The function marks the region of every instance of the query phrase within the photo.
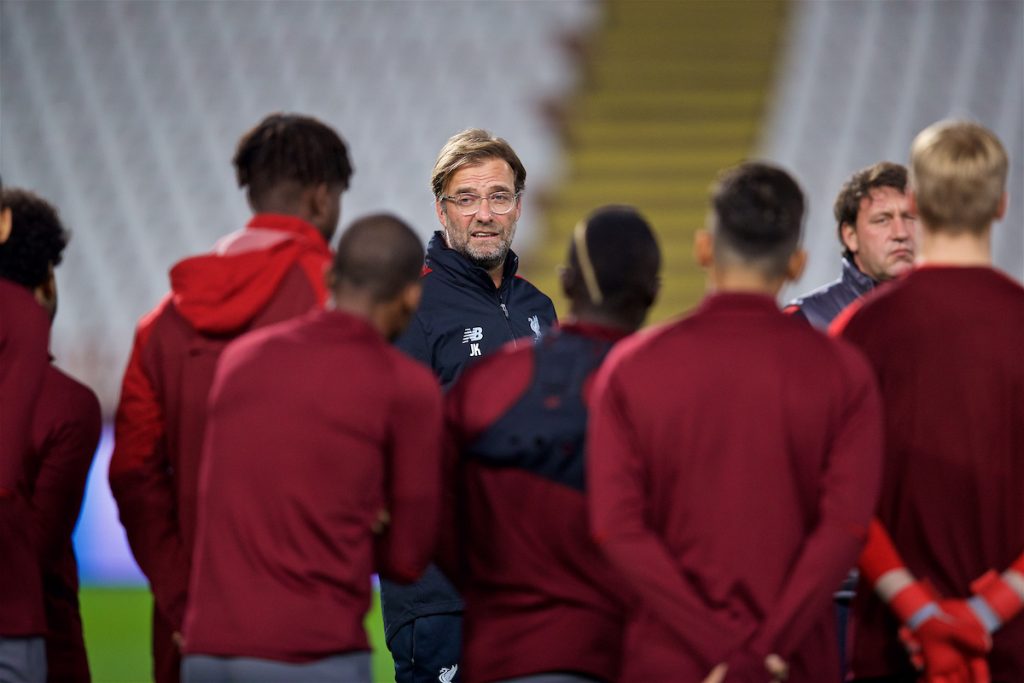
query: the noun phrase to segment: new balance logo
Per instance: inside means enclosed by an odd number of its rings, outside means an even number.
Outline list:
[[[478,342],[482,340],[483,336],[482,327],[474,327],[472,328],[466,328],[463,337],[462,343],[474,342]],[[478,353],[473,355],[479,355]]]
[[[451,683],[457,673],[458,665],[456,664],[449,668],[441,667],[438,679],[441,683]]]

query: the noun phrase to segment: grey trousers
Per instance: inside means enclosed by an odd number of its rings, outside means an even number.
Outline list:
[[[20,638],[0,637],[0,683],[36,683],[47,680],[47,664],[44,637]]]
[[[369,683],[371,679],[371,655],[365,651],[329,657],[311,662],[298,664],[265,659],[242,657],[226,657],[202,655],[188,655],[182,659],[182,683]]]

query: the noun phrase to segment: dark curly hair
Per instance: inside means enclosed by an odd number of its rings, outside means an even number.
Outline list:
[[[1,191],[0,205],[12,211],[12,229],[9,239],[0,246],[0,276],[32,289],[44,284],[50,276],[50,266],[56,267],[62,261],[62,253],[70,238],[70,234],[64,227],[55,208],[45,200],[28,191],[12,188]]]
[[[274,113],[268,116],[239,140],[233,160],[239,186],[247,189],[250,201],[259,202],[262,196],[280,183],[289,181],[308,186],[324,183],[341,185],[343,190],[347,189],[353,171],[346,144],[333,129],[314,118],[295,114]]]

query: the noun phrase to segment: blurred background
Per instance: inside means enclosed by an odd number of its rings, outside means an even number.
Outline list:
[[[770,159],[795,173],[810,198],[805,243],[812,256],[804,279],[783,291],[783,300],[836,278],[841,257],[830,207],[842,182],[856,169],[884,159],[906,164],[913,135],[930,123],[949,116],[974,119],[998,133],[1011,157],[1009,214],[993,233],[996,264],[1019,282],[1024,275],[1024,0],[476,0],[192,0],[47,1],[1,0],[0,5],[0,170],[6,184],[31,189],[57,205],[74,236],[57,275],[62,300],[51,344],[58,365],[94,388],[111,419],[135,324],[168,291],[167,269],[181,257],[206,250],[219,236],[243,226],[250,213],[229,163],[239,136],[270,111],[293,111],[317,116],[337,129],[349,145],[356,172],[343,201],[342,227],[368,211],[392,211],[411,223],[426,241],[436,226],[428,180],[437,151],[449,136],[465,127],[484,127],[509,140],[528,170],[524,212],[515,243],[524,275],[562,304],[555,275],[574,223],[602,203],[633,203],[651,219],[666,255],[663,293],[651,321],[680,314],[700,301],[704,277],[691,258],[692,233],[703,225],[709,189],[720,170],[747,158]],[[148,593],[126,545],[105,480],[112,440],[108,427],[97,454],[76,539],[84,587],[81,600],[95,681],[148,680]],[[388,658],[378,657],[376,676],[389,679]]]

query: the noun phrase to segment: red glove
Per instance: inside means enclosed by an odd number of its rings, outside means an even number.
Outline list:
[[[1022,554],[1010,568],[1000,576],[991,570],[971,584],[971,589],[976,594],[966,601],[972,614],[985,629],[990,634],[999,629],[1003,624],[1012,619],[1024,608],[1024,554]]]
[[[861,571],[904,625],[900,634],[916,666],[924,671],[928,683],[988,683],[987,666],[983,672],[974,660],[982,658],[992,645],[989,635],[977,620],[951,601],[939,602],[935,591],[923,582],[917,581],[904,565],[884,527],[875,519],[869,527],[868,540],[859,564]]]
[[[990,639],[974,618],[966,602],[962,600],[942,600],[928,604],[935,605],[937,612],[925,619],[915,631],[906,626],[901,629],[900,635],[915,667],[924,672],[923,680],[929,683],[990,683],[990,678],[985,655],[990,647]]]

